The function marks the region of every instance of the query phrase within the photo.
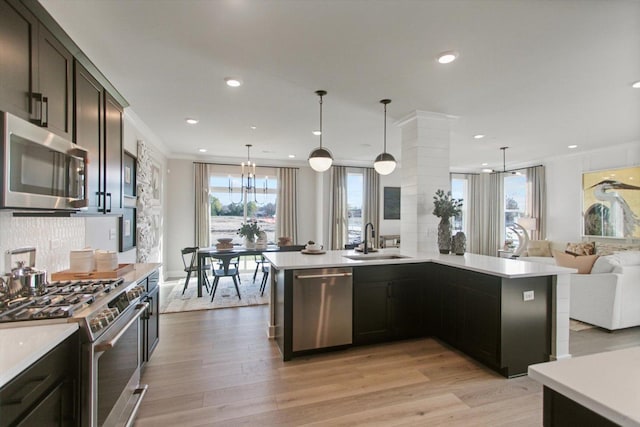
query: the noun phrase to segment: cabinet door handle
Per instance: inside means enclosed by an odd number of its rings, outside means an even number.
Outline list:
[[[48,106],[48,97],[42,97],[42,101],[41,105],[45,108],[41,108],[41,127],[48,127],[48,113],[49,115]],[[43,116],[43,109],[45,113]]]
[[[33,112],[34,116],[37,110],[38,112],[36,117],[31,119],[30,121],[39,126],[43,127],[43,99],[45,99],[41,93],[32,92],[31,95],[31,100],[35,100],[38,104],[38,108],[34,108]]]
[[[393,297],[392,288],[392,282],[389,282],[387,285],[387,295],[390,299],[391,298]]]
[[[110,192],[108,192],[107,194],[106,192],[106,197],[110,198],[109,199],[109,209],[104,210],[106,211],[104,212],[111,212],[112,210],[112,196]],[[104,207],[106,208],[106,206]]]

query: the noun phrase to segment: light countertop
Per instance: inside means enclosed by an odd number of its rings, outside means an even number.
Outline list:
[[[461,256],[455,255],[443,255],[436,252],[428,253],[409,254],[397,249],[382,249],[369,254],[372,258],[378,255],[405,255],[407,258],[385,259],[373,259],[353,260],[345,257],[355,255],[360,256],[364,254],[353,250],[345,250],[327,251],[323,254],[304,254],[300,252],[264,252],[265,258],[278,269],[298,269],[336,267],[349,267],[430,262],[497,276],[505,278],[514,278],[535,277],[574,273],[578,270],[551,265],[467,253]]]
[[[18,322],[12,328],[0,329],[0,388],[6,384],[52,349],[78,330],[78,326],[76,322],[69,323],[47,324],[35,326],[27,326],[27,324],[33,325],[33,322]]]
[[[625,349],[533,365],[528,367],[528,375],[533,379],[589,409],[622,426],[640,426],[640,346]]]

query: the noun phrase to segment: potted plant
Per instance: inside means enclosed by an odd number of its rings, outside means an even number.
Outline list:
[[[255,248],[255,242],[262,230],[260,228],[256,221],[250,221],[246,223],[243,223],[237,232],[238,235],[244,237],[245,241],[245,248]]]
[[[451,251],[451,230],[450,217],[460,214],[462,206],[462,199],[457,199],[453,198],[450,191],[445,193],[443,189],[438,189],[434,197],[434,207],[433,214],[441,219],[438,228],[438,245],[440,253],[447,254]]]

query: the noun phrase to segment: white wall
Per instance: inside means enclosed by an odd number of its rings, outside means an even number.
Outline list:
[[[627,167],[640,165],[640,142],[614,146],[600,150],[574,154],[550,159],[544,162],[546,169],[547,193],[547,239],[561,241],[573,242],[582,240],[582,173],[586,172]]]

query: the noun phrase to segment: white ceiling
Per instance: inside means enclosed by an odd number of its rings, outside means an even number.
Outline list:
[[[495,168],[502,168],[501,146],[508,146],[507,163],[521,164],[568,153],[567,145],[577,144],[581,150],[640,141],[640,89],[631,89],[631,83],[640,80],[640,0],[243,0],[39,0],[47,10],[128,101],[137,115],[165,144],[172,157],[245,157],[247,143],[253,144],[252,159],[286,159],[289,153],[304,161],[319,139],[310,132],[319,126],[318,88],[329,91],[324,100],[323,145],[332,151],[337,164],[370,163],[383,148],[383,108],[378,100],[389,97],[388,151],[400,158],[400,130],[391,123],[418,109],[452,115],[451,166],[457,170],[479,171],[482,161]],[[445,66],[435,62],[438,53],[449,50],[459,51],[459,60]],[[238,89],[226,87],[224,77],[239,76],[245,83]],[[186,125],[187,116],[201,120],[197,126]],[[474,140],[473,134],[487,134],[483,140]],[[207,155],[198,154],[198,148],[208,148]]]

